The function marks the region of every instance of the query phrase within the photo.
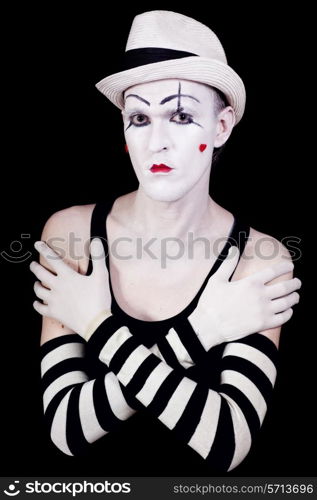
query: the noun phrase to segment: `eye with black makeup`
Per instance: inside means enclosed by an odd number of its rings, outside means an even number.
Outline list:
[[[189,114],[181,111],[175,111],[177,112],[173,112],[170,121],[180,125],[188,125],[192,123],[194,123],[192,115]],[[140,113],[136,113],[129,116],[129,124],[128,128],[132,125],[138,127],[142,127],[147,125],[151,122],[149,121],[143,121],[142,119],[146,118],[148,117],[144,114]],[[187,121],[176,121],[173,119],[175,116],[179,116],[181,120],[185,119]],[[138,123],[135,122],[134,119],[137,119]],[[141,119],[142,121],[139,120],[140,117]]]

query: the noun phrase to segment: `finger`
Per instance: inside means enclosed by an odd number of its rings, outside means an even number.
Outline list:
[[[106,269],[107,271],[105,260],[105,253],[103,244],[100,238],[95,238],[91,241],[90,246],[90,253],[92,260],[93,268],[93,272],[105,272]]]
[[[227,281],[230,277],[234,271],[238,262],[240,253],[239,249],[235,246],[231,246],[228,252],[227,256],[220,266],[218,270],[216,272],[212,277],[214,279],[218,279]]]
[[[47,284],[50,288],[54,286],[54,282],[55,276],[52,272],[48,270],[43,266],[37,262],[33,261],[32,260],[29,267],[32,273],[43,283]]]
[[[48,316],[48,306],[43,304],[38,301],[34,301],[33,303],[33,307],[37,312],[43,316]]]
[[[271,299],[275,299],[291,293],[301,288],[302,283],[301,282],[298,278],[294,278],[292,279],[270,285],[267,286],[267,296]]]
[[[42,284],[38,281],[37,280],[34,284],[34,291],[36,295],[39,299],[44,300],[47,304],[49,299],[50,294],[50,290],[42,286]]]
[[[70,267],[64,262],[63,261],[60,255],[59,255],[43,241],[38,241],[36,242],[35,242],[34,246],[39,253],[49,262],[51,266],[56,272],[58,274],[62,272],[66,272],[69,271]]]
[[[271,323],[269,328],[275,328],[281,326],[287,322],[292,317],[293,313],[293,309],[291,308],[285,311],[274,315],[274,316]]]
[[[271,303],[271,309],[274,313],[278,313],[283,312],[298,303],[299,301],[300,295],[296,292],[294,292],[289,295],[278,299],[273,300]]]
[[[294,270],[294,265],[292,261],[287,260],[283,260],[275,264],[267,267],[251,275],[253,280],[256,279],[263,283],[266,283],[282,275],[290,272]]]

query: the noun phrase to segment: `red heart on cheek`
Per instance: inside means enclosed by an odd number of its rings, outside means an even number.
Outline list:
[[[199,149],[202,153],[206,148],[208,146],[205,144],[200,144]]]

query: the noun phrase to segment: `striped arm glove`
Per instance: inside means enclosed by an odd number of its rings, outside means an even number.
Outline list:
[[[225,348],[223,354],[219,386],[214,390],[207,381],[196,381],[188,377],[184,368],[172,367],[155,355],[124,327],[115,316],[111,315],[98,326],[88,341],[93,350],[102,362],[106,364],[131,396],[136,398],[148,411],[170,429],[180,439],[185,442],[207,461],[212,470],[230,471],[240,464],[249,452],[253,439],[259,430],[265,416],[276,377],[276,369],[277,349],[273,342],[259,333],[252,334],[240,340],[228,343]]]
[[[87,374],[87,366],[85,357],[86,343],[79,335],[73,334],[63,336],[50,340],[41,346],[41,369],[45,420],[48,426],[51,438],[55,445],[63,452],[68,455],[74,455],[81,454],[90,444],[115,429],[138,410],[141,405],[126,394],[126,390],[119,382],[116,376],[104,365],[103,375],[90,380]]]

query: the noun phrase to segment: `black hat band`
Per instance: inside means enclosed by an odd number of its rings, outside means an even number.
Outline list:
[[[132,49],[125,52],[121,60],[121,67],[120,71],[123,71],[137,67],[153,63],[169,60],[183,58],[191,56],[196,56],[198,55],[189,52],[170,49],[150,47],[148,48]]]

